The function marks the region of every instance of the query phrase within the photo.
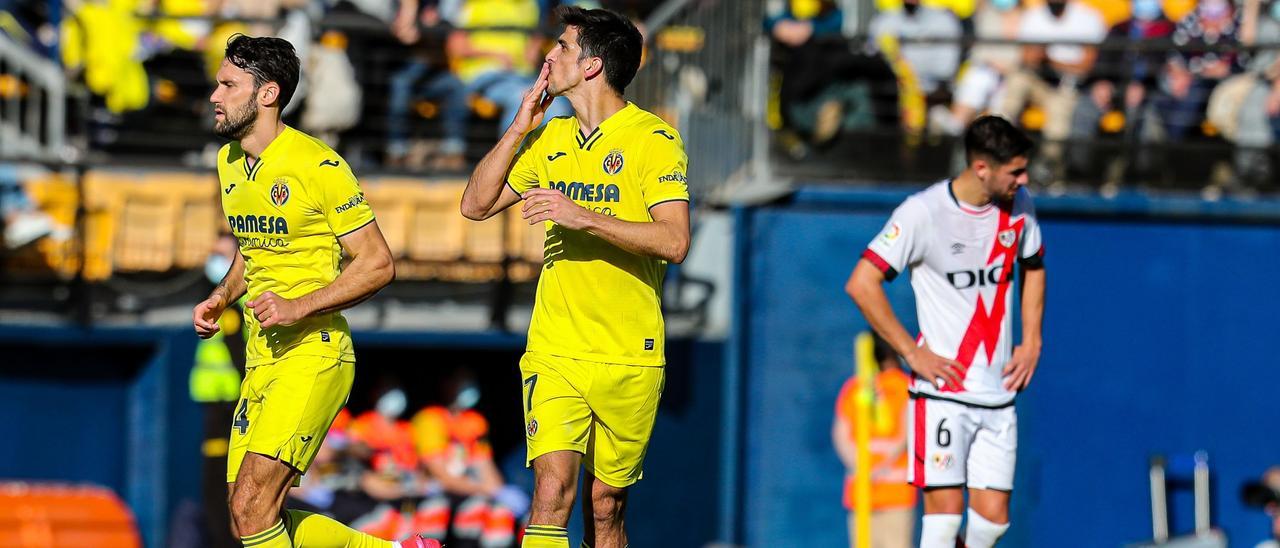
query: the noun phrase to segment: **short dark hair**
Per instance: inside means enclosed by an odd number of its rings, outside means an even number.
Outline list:
[[[565,5],[557,8],[557,17],[562,24],[579,28],[578,41],[583,57],[588,56],[600,57],[603,62],[606,81],[617,93],[622,94],[633,79],[639,67],[643,50],[643,40],[639,31],[631,21],[616,12],[603,9],[585,9],[575,6]]]
[[[971,163],[978,158],[985,158],[999,164],[1007,163],[1015,158],[1028,156],[1035,145],[1033,141],[1022,131],[1005,119],[998,116],[987,115],[978,118],[970,124],[965,133],[964,140],[967,162]]]
[[[225,59],[235,66],[253,75],[255,91],[267,82],[275,82],[280,88],[278,103],[282,111],[287,106],[295,91],[300,77],[300,61],[292,44],[284,39],[272,37],[251,37],[241,34],[235,34],[229,39],[225,52]]]

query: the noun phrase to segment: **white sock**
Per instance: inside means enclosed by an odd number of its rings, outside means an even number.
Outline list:
[[[920,548],[955,548],[956,541],[961,524],[962,516],[958,514],[925,514],[922,519]]]
[[[965,543],[967,548],[992,548],[998,540],[1009,528],[1009,523],[997,524],[990,521],[980,515],[971,508],[967,512],[968,523],[966,528]]]

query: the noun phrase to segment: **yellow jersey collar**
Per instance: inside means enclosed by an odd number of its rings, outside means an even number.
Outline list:
[[[575,115],[574,119],[576,128],[575,134],[575,138],[580,149],[584,149],[590,151],[595,144],[607,133],[611,132],[624,123],[639,109],[634,104],[628,101],[624,107],[604,120],[589,134],[584,136],[581,131],[578,120]]]
[[[260,170],[265,160],[272,151],[287,146],[281,142],[291,140],[296,130],[286,124],[284,131],[269,143],[269,144],[257,158],[251,167],[249,163],[247,154],[241,150],[244,155],[244,167],[247,179],[251,181],[255,180],[257,174]]]

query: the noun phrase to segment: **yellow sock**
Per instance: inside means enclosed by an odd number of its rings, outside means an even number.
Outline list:
[[[395,543],[352,529],[329,517],[299,510],[286,510],[286,527],[295,548],[393,548]]]
[[[261,532],[246,536],[240,537],[244,548],[293,548],[289,535],[286,534],[286,529],[283,523],[279,521],[276,524]]]
[[[521,548],[570,548],[567,530],[562,527],[543,525],[529,525],[525,530],[525,535],[521,544]]]

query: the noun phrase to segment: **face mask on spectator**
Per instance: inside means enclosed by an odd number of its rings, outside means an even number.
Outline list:
[[[1270,14],[1273,19],[1280,21],[1280,1],[1273,1],[1270,6]]]
[[[1145,21],[1152,21],[1158,19],[1162,14],[1162,8],[1159,0],[1134,0],[1132,7],[1133,17],[1138,20]]]
[[[1010,11],[1018,6],[1018,0],[991,0],[991,6],[998,11]]]
[[[1229,16],[1231,7],[1230,3],[1225,0],[1203,0],[1198,7],[1198,13],[1202,19],[1215,20],[1223,19]]]
[[[478,387],[473,384],[468,383],[458,393],[453,403],[453,407],[457,409],[472,409],[480,399],[480,391]]]
[[[206,261],[205,270],[206,277],[214,284],[219,284],[228,272],[232,262],[230,258],[220,254],[211,254]]]
[[[407,406],[407,399],[405,393],[400,389],[396,388],[389,391],[379,398],[376,404],[376,409],[379,414],[388,419],[397,419],[403,414]]]
[[[1051,13],[1056,18],[1061,18],[1065,12],[1067,5],[1065,1],[1051,1],[1047,3],[1047,7]]]

